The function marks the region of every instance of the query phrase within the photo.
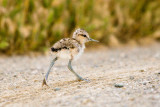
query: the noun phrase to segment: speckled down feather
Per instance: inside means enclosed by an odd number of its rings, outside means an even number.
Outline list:
[[[55,52],[59,51],[63,49],[69,49],[67,50],[76,48],[78,47],[81,47],[81,43],[80,45],[79,41],[75,40],[77,39],[71,38],[66,38],[62,39],[54,44],[51,49],[52,52]]]

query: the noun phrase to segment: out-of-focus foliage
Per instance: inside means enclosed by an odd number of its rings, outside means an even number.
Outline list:
[[[120,42],[125,43],[130,40],[137,40],[144,37],[159,37],[160,33],[160,0],[0,0],[0,52],[9,54],[14,53],[25,53],[29,51],[44,51],[50,46],[54,43],[61,38],[71,36],[72,32],[77,28],[83,28],[87,30],[93,38],[98,39],[105,44],[109,44],[110,38],[114,38]]]

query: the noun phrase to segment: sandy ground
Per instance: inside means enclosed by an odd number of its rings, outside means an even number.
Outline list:
[[[93,51],[87,52],[77,61],[73,63],[73,68],[83,77],[90,80],[89,83],[82,81],[78,82],[73,74],[66,67],[68,61],[62,60],[58,61],[55,65],[52,70],[53,72],[49,75],[49,79],[48,83],[49,87],[42,87],[42,81],[45,74],[48,68],[50,60],[50,56],[41,56],[33,57],[25,56],[3,57],[0,58],[0,106],[3,107],[3,106],[12,107],[12,106],[19,107],[23,106],[30,107],[41,107],[48,106],[52,107],[59,106],[69,106],[76,107],[74,106],[82,107],[80,106],[103,107],[160,107],[160,44],[150,46],[146,47],[139,47],[133,48],[129,47],[116,49],[101,50],[98,52]],[[124,86],[122,87],[115,87],[115,84]]]

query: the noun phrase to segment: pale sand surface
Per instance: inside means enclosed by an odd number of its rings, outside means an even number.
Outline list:
[[[61,60],[56,63],[51,72],[48,83],[49,87],[42,87],[42,81],[45,74],[48,68],[50,60],[50,56],[39,56],[35,57],[23,56],[0,57],[0,107],[6,106],[9,107],[47,107],[45,106],[54,107],[66,106],[71,107],[82,107],[86,106],[97,107],[160,107],[160,44],[155,44],[155,45],[144,47],[136,47],[132,48],[130,47],[115,49],[107,49],[97,50],[100,52],[93,51],[85,52],[79,60],[73,63],[73,67],[77,73],[78,73],[83,77],[90,80],[90,84],[83,81],[78,82],[73,74],[66,67],[68,61]],[[124,86],[121,88],[115,87],[116,82],[117,84],[121,84]],[[57,89],[57,91],[54,90]]]

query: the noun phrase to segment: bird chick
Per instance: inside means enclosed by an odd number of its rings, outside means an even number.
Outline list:
[[[87,81],[89,80],[84,79],[76,73],[73,69],[71,64],[73,60],[75,60],[79,58],[84,51],[85,47],[85,43],[90,41],[94,41],[97,42],[99,41],[90,38],[88,33],[83,29],[79,29],[81,28],[77,29],[73,34],[73,37],[71,38],[64,38],[55,43],[51,48],[51,51],[54,57],[53,60],[52,60],[49,68],[47,74],[46,74],[42,84],[42,86],[45,85],[47,85],[47,82],[46,82],[48,78],[48,76],[51,71],[51,69],[55,62],[56,61],[59,59],[67,59],[69,60],[68,65],[68,69],[77,77],[80,82],[82,80]]]

